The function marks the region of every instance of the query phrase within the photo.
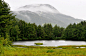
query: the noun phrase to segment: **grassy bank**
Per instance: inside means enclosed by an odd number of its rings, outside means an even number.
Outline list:
[[[0,55],[3,56],[85,56],[86,54],[86,48],[77,48],[79,49],[75,48],[71,48],[61,49],[57,49],[57,47],[44,47],[32,46],[27,47],[29,48],[24,48],[10,47],[4,47],[4,53]],[[65,47],[70,47],[68,46],[67,46]],[[60,45],[60,47],[61,47],[61,46]]]
[[[42,48],[55,49],[60,48],[65,49],[72,48],[76,49],[78,46],[78,48],[82,47],[86,47],[86,45],[72,45],[60,46],[55,47],[53,46],[31,46],[19,45],[12,45],[12,47],[19,47],[32,48]]]

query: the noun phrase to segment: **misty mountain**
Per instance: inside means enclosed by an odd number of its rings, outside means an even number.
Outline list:
[[[31,4],[33,5],[29,5],[23,6],[19,8],[14,11],[13,10],[14,16],[15,14],[17,19],[18,17],[18,19],[26,21],[27,23],[31,22],[29,23],[36,23],[38,25],[43,25],[45,23],[51,23],[53,26],[57,24],[58,26],[65,27],[69,25],[71,23],[78,23],[83,20],[73,18],[73,17],[66,15],[62,14],[56,9],[52,6],[48,4]]]

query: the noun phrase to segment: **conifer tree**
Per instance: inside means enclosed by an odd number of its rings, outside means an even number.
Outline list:
[[[0,0],[0,34],[1,36],[7,38],[5,36],[7,32],[9,36],[9,30],[11,29],[12,23],[12,22],[15,18],[16,17],[11,15],[13,14],[11,13],[9,5],[3,0]]]
[[[40,24],[37,29],[37,33],[38,39],[40,36],[41,39],[45,39],[45,35],[46,35],[42,27],[41,26]]]

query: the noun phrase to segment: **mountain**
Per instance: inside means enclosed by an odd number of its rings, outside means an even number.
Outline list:
[[[71,23],[78,23],[83,20],[73,18],[73,17],[66,15],[62,14],[56,9],[52,6],[48,4],[32,4],[30,5],[23,6],[13,11],[14,15],[16,15],[16,18],[23,20],[29,23],[29,22],[32,23],[36,23],[38,25],[43,25],[45,23],[51,23],[53,26],[57,24],[58,26],[65,27],[69,25]]]

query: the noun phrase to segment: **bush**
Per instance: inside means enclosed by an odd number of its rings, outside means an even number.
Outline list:
[[[33,44],[39,45],[43,45],[43,43],[35,43]]]
[[[1,45],[6,46],[8,46],[12,44],[12,41],[9,40],[9,35],[6,34],[6,36],[5,40],[3,36],[2,38],[0,34],[0,41]]]
[[[48,50],[47,53],[51,53],[55,51],[52,50]]]

